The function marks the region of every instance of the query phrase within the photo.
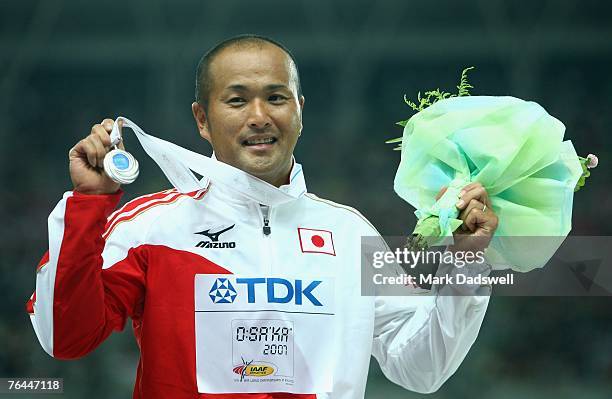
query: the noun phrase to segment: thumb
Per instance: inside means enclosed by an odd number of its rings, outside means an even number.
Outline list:
[[[123,126],[123,120],[121,119],[119,119],[118,124],[118,128],[121,139],[118,144],[117,147],[123,150],[125,150],[124,142],[123,137],[123,130],[122,132]]]

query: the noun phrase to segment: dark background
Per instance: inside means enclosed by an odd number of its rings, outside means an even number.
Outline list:
[[[47,247],[46,218],[63,193],[71,188],[67,167],[67,151],[104,117],[127,116],[149,133],[209,155],[211,149],[198,135],[191,114],[196,64],[201,54],[218,41],[243,32],[269,35],[291,48],[298,61],[305,98],[304,129],[295,156],[303,164],[310,192],[358,208],[386,235],[405,235],[414,225],[413,209],[393,193],[392,182],[400,155],[383,142],[402,133],[393,123],[413,115],[401,98],[433,87],[453,91],[463,68],[472,65],[473,94],[510,95],[538,102],[567,126],[566,138],[572,140],[579,154],[597,153],[601,164],[575,198],[572,235],[611,235],[610,164],[612,144],[612,3],[603,1],[365,1],[361,0],[245,1],[14,1],[0,0],[0,170],[2,183],[0,253],[0,377],[64,377],[66,398],[131,397],[138,353],[129,326],[84,359],[69,362],[52,359],[40,348],[23,306],[35,287],[35,266]],[[457,373],[431,398],[608,398],[612,396],[612,302],[609,297],[494,298],[491,303],[478,340]],[[163,174],[128,133],[127,146],[141,163],[141,178],[126,189],[125,200],[170,186]],[[387,381],[373,360],[366,394],[368,398],[421,398]]]

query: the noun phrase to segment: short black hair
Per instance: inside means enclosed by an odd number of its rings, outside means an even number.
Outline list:
[[[238,45],[259,45],[267,43],[274,45],[284,51],[289,57],[295,67],[296,77],[296,83],[298,96],[302,95],[298,66],[295,58],[289,49],[282,44],[270,38],[264,36],[253,34],[242,34],[227,39],[217,44],[205,53],[201,58],[197,66],[196,74],[195,97],[196,102],[207,108],[209,95],[211,87],[211,80],[209,74],[210,65],[217,55],[226,48]]]

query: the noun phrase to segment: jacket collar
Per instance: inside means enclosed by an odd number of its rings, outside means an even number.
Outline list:
[[[281,186],[277,189],[297,199],[301,198],[307,191],[302,165],[297,162],[294,156],[292,156],[292,167],[289,174],[289,183]],[[202,181],[207,181],[219,195],[232,202],[245,203],[250,203],[255,201],[247,197],[225,185],[211,183],[205,176]],[[214,151],[210,158],[217,160]]]

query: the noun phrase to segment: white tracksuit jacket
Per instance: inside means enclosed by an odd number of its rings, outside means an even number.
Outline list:
[[[196,398],[219,397],[286,398],[295,397],[347,399],[363,397],[371,354],[375,356],[389,380],[411,390],[425,393],[435,391],[455,372],[476,338],[488,304],[488,290],[480,296],[420,296],[378,297],[361,295],[361,236],[379,236],[374,228],[357,210],[307,194],[301,166],[295,163],[289,184],[281,188],[300,194],[297,200],[269,209],[219,185],[209,184],[206,189],[188,194],[170,190],[137,198],[113,213],[121,195],[84,195],[74,192],[67,192],[49,217],[49,249],[38,266],[35,293],[26,304],[37,336],[46,353],[58,358],[73,359],[90,353],[114,330],[122,330],[128,317],[132,319],[133,329],[141,354],[133,398]],[[206,374],[206,370],[197,370],[194,312],[194,279],[197,274],[221,274],[273,276],[289,274],[305,279],[329,276],[335,279],[335,329],[327,359],[333,370],[331,392],[304,394],[276,393],[210,395],[198,392],[197,375]],[[313,340],[317,340],[317,331],[312,331]]]

